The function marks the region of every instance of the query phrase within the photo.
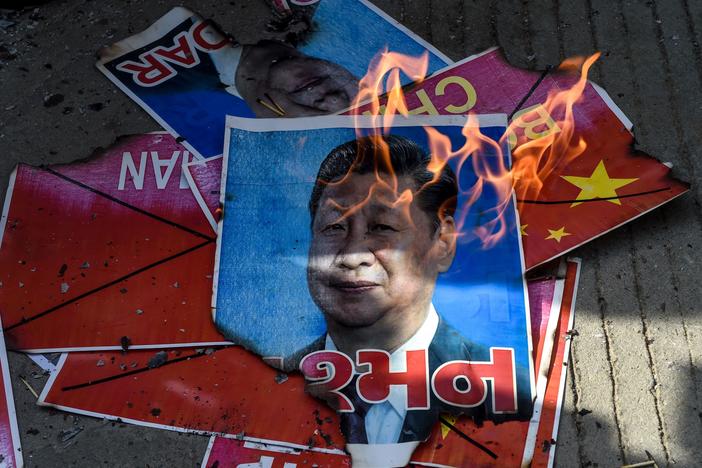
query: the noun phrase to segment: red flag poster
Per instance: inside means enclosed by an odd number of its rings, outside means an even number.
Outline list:
[[[541,171],[542,177],[535,183],[534,177],[517,180],[515,187],[517,194],[526,193],[526,197],[517,200],[527,270],[559,256],[669,201],[687,191],[687,186],[669,175],[670,168],[648,155],[633,149],[634,139],[630,131],[632,124],[601,87],[588,82],[572,110],[573,121],[564,118],[564,106],[556,106],[551,111],[545,107],[550,94],[572,90],[579,77],[559,72],[532,72],[511,67],[499,49],[491,49],[481,54],[470,57],[436,73],[419,84],[405,89],[404,94],[409,115],[429,115],[503,112],[511,116],[512,142],[517,148],[513,152],[515,165],[519,163],[520,154],[534,155],[534,151],[520,153],[519,147],[525,145],[535,146],[540,139],[564,137],[553,149],[555,153],[548,171],[535,164],[534,171]],[[366,104],[350,112],[362,114],[371,114],[371,104]],[[385,99],[381,99],[379,112],[383,112]],[[526,183],[539,190],[526,190]]]
[[[213,231],[182,175],[181,166],[190,159],[187,151],[165,132],[123,138],[110,148],[85,160],[66,165],[39,167],[19,165],[11,177],[3,217],[0,251],[0,309],[9,348],[36,352],[87,349],[114,349],[198,345],[226,342],[211,323],[210,302],[215,244]]]
[[[70,353],[62,356],[58,371],[52,375],[40,397],[40,404],[82,414],[115,419],[142,425],[184,431],[224,434],[239,438],[236,442],[225,438],[214,441],[204,466],[209,466],[219,458],[219,467],[253,462],[250,457],[273,457],[272,463],[296,463],[288,455],[300,460],[312,460],[320,466],[329,466],[323,452],[338,462],[344,443],[335,413],[305,393],[301,376],[279,373],[265,365],[260,358],[237,347],[206,350],[180,349],[157,354],[153,351]],[[454,427],[437,426],[430,440],[420,446],[413,459],[418,463],[444,464],[445,455],[451,451],[435,448],[440,444],[452,446],[465,456],[481,456],[482,450],[463,439],[467,436],[497,454],[500,461],[520,462],[527,446],[528,422],[505,423],[488,427],[486,436],[476,436],[482,431],[465,420],[449,421]],[[565,309],[572,315],[573,294],[576,288],[577,264],[570,262],[565,280],[557,280],[552,277],[529,281],[530,305],[536,356],[543,359],[553,340],[547,333],[549,318],[555,314],[562,323]],[[552,417],[551,423],[538,424],[549,430],[557,418],[549,408],[551,401],[547,395],[539,415]],[[563,391],[550,395],[558,403]],[[553,335],[559,337],[566,323]],[[236,382],[236,392],[232,392],[232,382]],[[538,440],[535,433],[528,443]],[[557,346],[568,344],[560,339]],[[549,376],[549,390],[554,377]]]

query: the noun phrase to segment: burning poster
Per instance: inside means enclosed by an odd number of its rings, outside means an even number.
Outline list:
[[[304,393],[302,379],[298,376],[281,374],[268,367],[256,356],[237,347],[223,348],[170,350],[163,353],[143,350],[120,352],[89,352],[64,354],[41,395],[40,404],[76,413],[147,426],[182,431],[217,433],[231,438],[213,437],[203,465],[211,468],[217,460],[222,467],[230,463],[251,463],[255,454],[274,463],[307,460],[320,466],[337,466],[349,458],[339,449],[343,446],[337,415]],[[570,262],[565,279],[550,277],[529,280],[528,288],[535,363],[552,362],[543,407],[529,420],[499,424],[500,432],[489,426],[484,437],[468,419],[447,417],[447,423],[435,425],[429,440],[419,445],[413,457],[414,462],[426,464],[448,463],[446,456],[456,452],[452,460],[484,458],[486,462],[503,466],[519,466],[526,453],[534,453],[535,464],[545,457],[542,447],[544,440],[557,439],[555,432],[563,389],[563,367],[552,363],[562,363],[563,349],[569,343],[566,331],[572,328],[572,314],[577,281],[575,263]],[[551,342],[546,333],[553,311],[560,319],[553,359],[544,358]],[[540,419],[538,434],[527,435],[535,418]],[[240,382],[232,393],[230,381]],[[494,459],[482,447],[489,447]],[[175,393],[173,382],[179,382]]]
[[[312,31],[302,40],[282,41],[263,40],[252,43],[245,37],[235,37],[233,42],[212,24],[189,10],[178,7],[166,14],[146,30],[102,50],[97,66],[112,81],[138,103],[170,133],[183,140],[183,144],[195,155],[207,158],[222,154],[225,116],[229,114],[244,117],[294,117],[334,113],[350,106],[358,90],[358,78],[364,74],[375,53],[387,46],[400,52],[416,55],[429,51],[429,71],[436,71],[450,62],[446,57],[365,1],[325,0],[307,11],[314,14]]]
[[[226,342],[212,324],[210,313],[212,276],[215,248],[214,233],[182,175],[181,166],[190,160],[189,152],[168,133],[160,133],[124,137],[110,148],[82,161],[64,165],[37,167],[19,165],[11,177],[6,201],[0,248],[0,311],[5,327],[5,335],[9,349],[49,352],[82,349],[118,349],[150,347],[202,345]]]
[[[556,72],[533,72],[512,67],[497,48],[463,60],[410,87],[389,93],[391,103],[384,97],[358,107],[351,112],[368,115],[386,112],[387,106],[410,115],[427,115],[505,112],[512,117],[505,139],[512,146],[513,164],[511,175],[514,179],[527,269],[559,256],[669,201],[687,191],[687,185],[671,177],[670,168],[648,155],[634,150],[631,123],[603,89],[587,80],[587,72],[597,56],[582,61],[568,60]],[[412,56],[385,63],[386,68],[398,67],[404,70],[412,63]]]
[[[311,382],[310,390],[327,399],[339,410],[348,449],[359,467],[372,461],[380,466],[403,465],[419,442],[427,437],[440,412],[468,413],[475,421],[530,418],[532,406],[533,380],[528,312],[517,218],[509,182],[493,175],[506,172],[510,154],[497,144],[506,127],[505,115],[484,115],[467,120],[463,117],[397,118],[381,136],[379,128],[370,118],[332,117],[286,120],[257,120],[228,117],[222,198],[224,216],[219,226],[213,305],[216,325],[228,339],[262,356],[273,365],[288,371],[300,369]]]

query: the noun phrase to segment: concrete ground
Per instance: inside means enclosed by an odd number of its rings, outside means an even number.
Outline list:
[[[375,1],[382,9],[456,60],[499,43],[513,65],[539,70],[571,55],[604,52],[591,77],[605,88],[634,123],[639,148],[673,164],[675,176],[692,183],[692,193],[576,251],[584,262],[576,310],[576,330],[565,401],[558,440],[556,466],[615,466],[647,460],[648,452],[660,466],[702,467],[702,289],[698,284],[702,277],[702,212],[700,208],[702,155],[695,138],[702,134],[702,2],[695,0],[471,0]],[[89,155],[97,147],[106,147],[119,135],[159,130],[159,126],[94,68],[94,53],[98,48],[142,30],[171,7],[180,4],[175,1],[59,0],[17,13],[2,11],[2,16],[16,24],[0,26],[0,176],[3,194],[11,171],[16,162],[36,164],[66,162]],[[39,391],[45,379],[25,356],[11,354],[10,361],[26,466],[199,466],[208,438],[117,424],[38,408],[32,395],[17,377],[22,375]],[[230,32],[256,31],[268,20],[263,2],[191,0],[188,6],[214,19]],[[45,98],[53,94],[64,98],[59,104],[47,108]],[[66,431],[83,428],[77,436],[65,441]]]

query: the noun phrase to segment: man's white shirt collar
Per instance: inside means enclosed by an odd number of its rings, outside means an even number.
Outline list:
[[[427,316],[422,324],[416,332],[403,344],[394,351],[391,355],[391,360],[390,365],[392,369],[394,363],[398,362],[398,358],[404,351],[413,350],[427,349],[431,343],[438,327],[439,321],[439,317],[432,303],[430,304]],[[338,350],[330,335],[326,334],[325,350]]]

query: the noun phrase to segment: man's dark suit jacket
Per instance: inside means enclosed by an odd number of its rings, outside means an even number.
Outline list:
[[[483,404],[474,408],[461,408],[449,405],[438,399],[430,389],[430,410],[407,410],[403,426],[398,442],[423,441],[429,437],[432,427],[438,420],[440,414],[446,413],[467,415],[473,418],[476,423],[480,424],[485,420],[500,422],[511,420],[529,420],[532,410],[532,402],[527,392],[522,391],[518,396],[518,414],[495,414],[492,410],[492,397],[489,393]],[[438,327],[428,349],[428,357],[429,379],[441,364],[454,360],[490,361],[489,348],[466,339],[455,329],[440,317]],[[365,427],[358,427],[362,422],[346,413],[340,413],[341,427],[348,443],[366,444]],[[323,335],[309,346],[295,353],[286,363],[297,368],[300,362],[307,354],[324,349],[327,335]],[[517,382],[529,382],[527,370],[517,366]],[[350,384],[343,390],[355,392],[355,386]],[[352,401],[359,400],[353,395],[347,394]],[[491,383],[488,390],[492,392]]]

